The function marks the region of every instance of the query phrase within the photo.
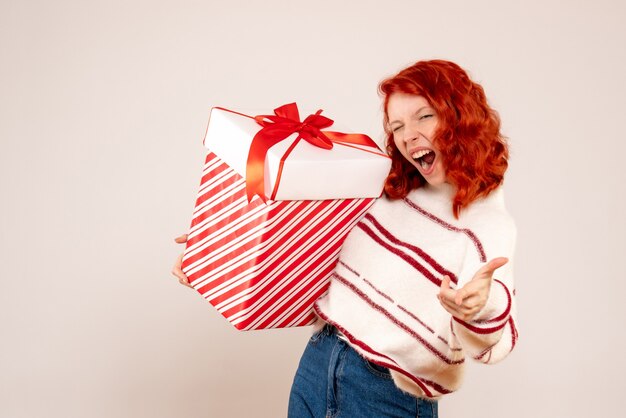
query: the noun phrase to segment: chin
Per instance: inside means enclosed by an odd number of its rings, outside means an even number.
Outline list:
[[[446,183],[447,183],[445,178],[427,178],[424,176],[422,176],[425,180],[428,185],[435,187],[440,186]]]

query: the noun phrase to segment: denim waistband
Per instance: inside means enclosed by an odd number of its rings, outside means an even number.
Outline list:
[[[323,328],[323,332],[324,332],[328,335],[335,335],[339,338],[347,343],[349,343],[349,341],[347,337],[335,326],[329,323],[326,323]]]

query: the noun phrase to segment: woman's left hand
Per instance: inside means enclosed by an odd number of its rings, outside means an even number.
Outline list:
[[[472,279],[468,282],[460,289],[450,289],[450,277],[445,275],[442,281],[438,298],[444,309],[456,318],[465,321],[472,320],[475,316],[485,305],[488,298],[494,271],[508,262],[508,258],[500,257],[490,261],[478,270]]]

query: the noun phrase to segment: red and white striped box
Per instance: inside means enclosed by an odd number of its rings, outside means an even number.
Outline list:
[[[336,263],[341,246],[347,234],[374,202],[374,198],[327,200],[270,201],[264,203],[258,196],[248,203],[245,179],[210,151],[206,159],[187,243],[182,262],[182,269],[189,278],[193,287],[239,330],[279,328],[309,325],[315,320],[311,305],[327,290],[330,275]]]

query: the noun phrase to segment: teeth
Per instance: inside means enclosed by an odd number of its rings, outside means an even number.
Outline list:
[[[429,166],[428,165],[424,160],[420,160],[420,164],[423,169],[425,169]]]
[[[421,150],[419,151],[414,153],[410,156],[414,159],[418,159],[431,152],[433,151],[427,150]]]

